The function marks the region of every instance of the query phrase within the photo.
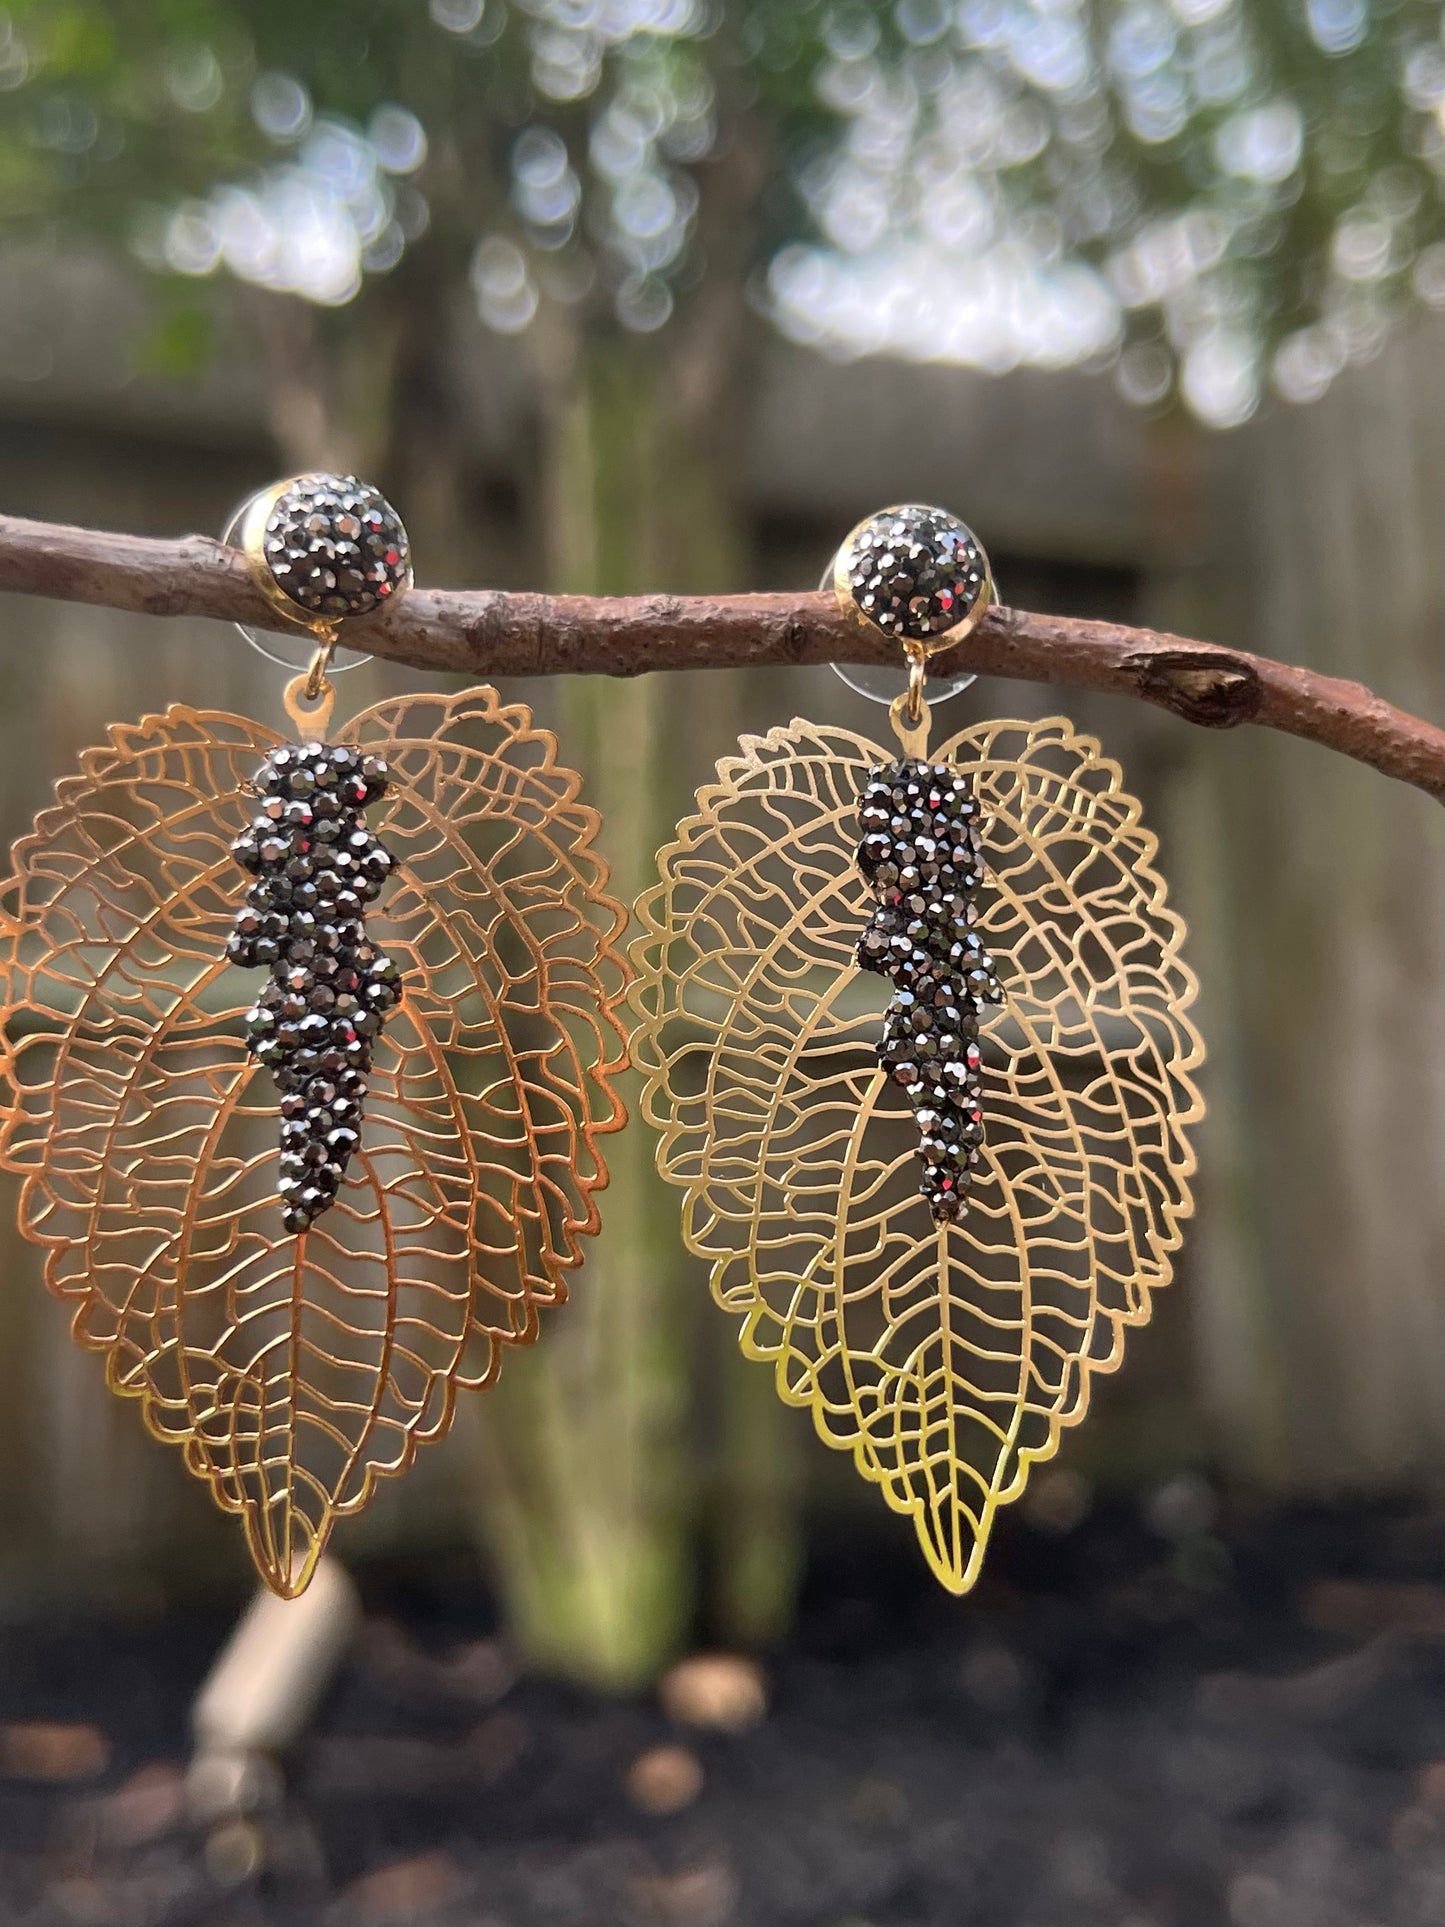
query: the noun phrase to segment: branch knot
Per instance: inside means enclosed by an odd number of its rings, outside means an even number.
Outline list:
[[[1150,651],[1139,666],[1138,692],[1147,700],[1163,706],[1186,721],[1208,728],[1232,728],[1257,718],[1263,697],[1261,678],[1250,662],[1211,649]]]

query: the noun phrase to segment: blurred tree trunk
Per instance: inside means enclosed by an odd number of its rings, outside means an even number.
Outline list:
[[[1272,1486],[1296,1490],[1437,1485],[1445,1458],[1445,815],[1435,803],[1342,758],[1261,731],[1209,742],[1195,789],[1197,846],[1212,841],[1213,913],[1202,933],[1211,1043],[1210,1193],[1203,1199],[1206,1268],[1197,1319],[1204,1388],[1227,1464]],[[1440,382],[1441,327],[1423,321],[1308,409],[1276,411],[1238,441],[1231,462],[1222,632],[1259,651],[1371,683],[1383,695],[1428,717],[1445,715],[1445,555],[1445,393]]]
[[[625,1079],[630,1128],[606,1144],[612,1182],[602,1201],[604,1230],[589,1252],[564,1316],[549,1322],[537,1354],[513,1363],[480,1413],[487,1529],[519,1648],[531,1665],[614,1689],[646,1682],[684,1638],[694,1610],[702,1481],[694,1384],[703,1291],[678,1234],[677,1198],[655,1173],[655,1137],[640,1116],[640,1079]],[[741,549],[728,461],[729,433],[715,421],[712,390],[683,391],[686,356],[662,364],[643,344],[580,342],[560,328],[541,341],[543,480],[550,588],[608,594],[716,589],[742,580]],[[555,698],[564,757],[583,768],[618,897],[628,904],[656,875],[653,853],[670,835],[683,800],[707,772],[696,761],[698,746],[724,729],[732,691],[720,678],[645,676],[634,681],[572,680]],[[725,1522],[721,1623],[735,1637],[770,1637],[792,1601],[796,1520],[785,1502],[790,1451],[769,1452],[778,1408],[764,1374],[767,1405],[723,1391],[724,1462],[715,1484]],[[715,398],[735,408],[736,396],[724,381]],[[751,1470],[734,1478],[733,1454]],[[703,730],[695,705],[707,702]]]
[[[548,1326],[540,1350],[505,1374],[482,1416],[492,1466],[493,1538],[516,1639],[530,1664],[607,1686],[637,1685],[678,1641],[690,1607],[691,1474],[686,1397],[687,1323],[668,1205],[652,1167],[650,1139],[634,1126],[604,1146],[612,1177],[603,1204],[604,1229],[575,1279],[569,1310]],[[619,358],[579,350],[551,371],[543,390],[543,483],[548,585],[559,591],[618,593],[671,577],[656,567],[662,487],[653,399],[641,377]],[[650,853],[664,831],[664,684],[651,676],[627,683],[577,680],[558,692],[555,706],[565,757],[583,767],[589,799],[600,811],[614,894],[629,903],[642,885]],[[635,1113],[637,1085],[629,1078],[624,1096]]]
[[[633,1125],[604,1146],[612,1178],[602,1202],[605,1228],[573,1281],[569,1309],[548,1325],[536,1354],[513,1361],[481,1412],[489,1505],[486,1521],[518,1645],[532,1665],[616,1688],[639,1684],[679,1642],[691,1610],[693,1491],[687,1381],[690,1325],[672,1203],[655,1172],[651,1134],[637,1120],[638,1081],[628,1078],[625,1094]],[[727,573],[728,560],[698,554],[706,544],[725,554],[731,526],[725,514],[676,515],[686,494],[708,491],[695,454],[686,478],[665,433],[655,386],[623,350],[584,349],[564,339],[556,345],[543,387],[543,475],[549,587],[560,592],[620,593]],[[600,810],[614,893],[629,904],[647,879],[652,853],[667,831],[668,687],[659,677],[630,681],[576,680],[557,693],[556,709],[563,756],[583,768],[589,800]]]

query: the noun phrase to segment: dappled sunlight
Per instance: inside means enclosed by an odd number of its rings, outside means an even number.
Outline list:
[[[1108,368],[1125,400],[1151,409],[1176,404],[1216,429],[1247,421],[1270,394],[1294,404],[1318,400],[1343,369],[1371,359],[1412,306],[1445,306],[1445,46],[1437,0],[1406,0],[1374,19],[1363,0],[1311,0],[1298,11],[1250,0],[798,0],[431,0],[412,17],[367,5],[346,16],[345,55],[248,27],[213,0],[195,8],[191,36],[170,38],[136,85],[107,81],[109,20],[96,0],[48,10],[16,4],[0,13],[0,96],[15,106],[11,194],[23,217],[84,181],[127,180],[157,149],[187,156],[155,193],[128,196],[131,249],[147,268],[193,280],[225,275],[325,307],[341,307],[400,266],[426,236],[468,267],[471,300],[486,329],[519,336],[547,312],[647,337],[685,319],[722,264],[780,333],[838,357],[881,354],[1003,371],[1022,366]]]

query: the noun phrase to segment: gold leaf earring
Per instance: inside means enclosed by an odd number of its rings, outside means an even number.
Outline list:
[[[1156,861],[1157,846],[1115,764],[1065,719],[972,724],[930,755],[927,658],[967,636],[994,594],[988,560],[972,532],[945,511],[908,504],[869,517],[848,536],[828,577],[844,612],[896,641],[909,680],[890,705],[899,754],[846,729],[800,721],[742,741],[659,857],[660,881],[636,905],[633,1061],[646,1076],[645,1110],[660,1130],[659,1169],[682,1190],[684,1240],[709,1263],[716,1302],[740,1320],[743,1351],[772,1368],[783,1401],[812,1409],[816,1430],[913,1522],[928,1563],[946,1588],[963,1593],[977,1579],[994,1518],[1087,1411],[1093,1377],[1120,1365],[1127,1329],[1148,1321],[1154,1292],[1169,1282],[1191,1196],[1202,1043],[1188,1015],[1196,990]]]
[[[331,734],[333,660],[341,630],[409,587],[407,534],[391,505],[357,478],[311,473],[261,492],[236,521],[255,580],[311,659],[284,692],[296,741],[240,716],[182,707],[110,730],[17,845],[0,897],[0,1164],[21,1176],[20,1228],[44,1249],[48,1287],[73,1305],[75,1338],[105,1355],[107,1379],[242,1522],[260,1576],[283,1597],[304,1589],[333,1525],[449,1426],[457,1390],[491,1383],[506,1347],[535,1338],[539,1308],[562,1300],[607,1177],[599,1140],[625,1121],[612,1081],[623,1062],[621,932],[627,922],[594,846],[598,823],[550,732],[488,688],[377,703]]]

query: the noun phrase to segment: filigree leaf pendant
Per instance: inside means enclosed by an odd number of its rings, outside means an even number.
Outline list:
[[[325,741],[297,746],[239,717],[180,708],[110,732],[16,846],[0,900],[0,1164],[21,1176],[20,1228],[45,1250],[46,1283],[73,1306],[76,1339],[105,1356],[108,1381],[235,1513],[266,1584],[287,1597],[303,1589],[335,1523],[449,1426],[457,1389],[490,1384],[506,1347],[535,1338],[540,1307],[562,1301],[607,1178],[599,1141],[625,1121],[612,1081],[623,1063],[621,907],[607,895],[595,815],[530,712],[483,688],[452,698],[417,696],[372,707]]]
[[[741,1321],[743,1350],[771,1367],[782,1399],[811,1409],[818,1432],[912,1521],[931,1570],[955,1593],[976,1581],[995,1516],[1086,1412],[1094,1376],[1120,1365],[1127,1329],[1149,1319],[1153,1293],[1169,1282],[1191,1198],[1202,1042],[1188,1014],[1196,989],[1139,806],[1097,743],[1059,719],[976,724],[932,755],[891,753],[852,732],[800,722],[742,742],[659,857],[660,883],[636,905],[633,1060],[643,1072],[662,1174],[682,1189],[684,1239],[709,1262],[716,1301]]]

